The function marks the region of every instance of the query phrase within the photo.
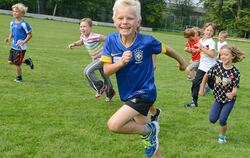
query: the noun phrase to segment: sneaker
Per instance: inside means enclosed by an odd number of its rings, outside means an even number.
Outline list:
[[[152,122],[147,124],[150,129],[151,129],[151,133],[147,136],[146,137],[142,137],[144,146],[145,148],[145,154],[147,157],[151,157],[157,152],[159,145],[158,138],[158,134],[160,130],[160,128],[158,122],[154,121]]]
[[[187,80],[192,81],[194,79],[190,78],[192,77],[188,75],[187,78]]]
[[[95,94],[96,99],[98,99],[103,95],[106,90],[107,92],[107,87],[108,89],[107,85],[104,84],[102,88],[101,89],[97,91],[96,96]]]
[[[32,58],[31,57],[27,59],[26,58],[25,63],[30,66],[31,69],[34,69],[34,66]]]
[[[226,140],[226,136],[221,135],[219,136],[218,137],[218,143],[222,144],[228,142]]]
[[[205,94],[209,94],[212,93],[213,90],[211,88],[207,87],[205,87]]]
[[[16,79],[14,81],[18,83],[23,81],[22,78],[23,77],[16,77]]]
[[[160,118],[159,115],[160,117],[161,109],[157,108],[156,109],[156,114],[155,115],[151,115],[151,122],[155,121],[159,122]]]
[[[190,102],[185,104],[186,107],[197,107],[199,105],[193,101]]]
[[[105,100],[107,102],[111,102],[113,98],[116,94],[115,90],[113,88],[111,95],[106,97]]]

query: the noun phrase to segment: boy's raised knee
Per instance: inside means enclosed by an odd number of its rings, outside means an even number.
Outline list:
[[[107,123],[108,128],[113,132],[118,133],[119,129],[119,125],[114,121],[110,119]]]

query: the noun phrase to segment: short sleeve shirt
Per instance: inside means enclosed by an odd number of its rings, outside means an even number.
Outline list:
[[[205,72],[207,72],[210,68],[216,64],[217,60],[215,57],[212,57],[208,55],[203,52],[201,52],[200,57],[200,62],[199,69]],[[200,39],[199,43],[205,48],[208,50],[215,50],[213,51],[217,50],[214,48],[216,47],[215,44],[214,40],[211,38],[209,39],[205,39],[207,40],[201,39]]]
[[[114,63],[120,60],[124,51],[132,51],[132,57],[129,63],[116,72],[117,81],[120,97],[122,101],[126,101],[134,97],[139,97],[146,100],[155,101],[156,99],[156,87],[154,83],[154,71],[152,59],[152,54],[157,54],[166,52],[166,47],[163,47],[163,44],[151,36],[138,33],[134,42],[130,47],[126,47],[122,44],[119,33],[113,33],[108,35],[105,42],[104,47],[103,54],[101,58],[101,62]]]
[[[225,103],[231,101],[231,100],[226,97],[226,93],[232,92],[233,88],[235,87],[239,88],[240,77],[240,73],[238,69],[234,66],[230,69],[224,69],[222,63],[217,63],[216,65],[211,68],[208,72],[208,77],[214,80],[215,80],[214,89],[214,91],[215,99],[219,102]]]
[[[27,48],[27,43],[26,43],[21,47],[17,45],[17,42],[20,40],[25,40],[25,37],[26,39],[28,33],[31,32],[32,32],[32,30],[29,24],[26,20],[22,20],[20,23],[16,23],[15,19],[14,21],[13,19],[10,24],[10,31],[12,34],[12,39],[13,37],[12,44],[12,48],[16,50],[26,50]]]

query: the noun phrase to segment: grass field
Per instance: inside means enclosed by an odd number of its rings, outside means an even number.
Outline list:
[[[120,135],[111,133],[106,126],[107,119],[123,104],[117,95],[112,103],[106,103],[103,97],[100,101],[94,98],[95,93],[88,85],[82,74],[83,67],[87,65],[91,60],[84,47],[79,47],[72,50],[66,49],[67,44],[79,38],[78,24],[45,20],[40,20],[27,18],[33,30],[33,37],[30,42],[26,57],[32,56],[36,68],[32,70],[23,64],[23,76],[25,83],[15,83],[15,67],[7,64],[8,53],[11,46],[3,42],[8,33],[11,16],[0,15],[0,37],[1,41],[0,48],[0,142],[0,157],[11,158],[98,158],[144,158],[144,152],[140,137],[135,135]],[[213,97],[212,95],[200,98],[198,109],[184,108],[184,103],[191,100],[190,93],[191,82],[186,80],[186,74],[177,70],[176,62],[172,59],[163,55],[158,56],[157,60],[156,81],[158,96],[156,105],[162,109],[162,113],[160,122],[161,130],[159,137],[162,151],[166,158],[244,158],[249,157],[250,151],[250,109],[249,105],[250,99],[250,85],[248,81],[250,80],[248,51],[250,50],[250,43],[231,41],[246,53],[246,59],[236,65],[241,70],[241,86],[236,105],[232,112],[228,121],[228,144],[219,145],[216,140],[219,126],[209,123],[208,116]],[[182,54],[186,61],[190,59],[189,55],[183,51],[185,40],[182,36],[165,32],[143,32],[152,35],[165,42]],[[105,35],[116,30],[112,28],[95,26],[94,31]],[[115,78],[111,76],[116,90]]]

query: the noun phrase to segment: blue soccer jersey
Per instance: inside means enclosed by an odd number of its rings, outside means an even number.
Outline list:
[[[154,82],[154,71],[152,59],[152,54],[166,53],[166,47],[160,42],[153,37],[148,35],[145,35],[138,33],[134,42],[130,47],[126,48],[121,42],[119,33],[113,33],[108,35],[105,42],[103,54],[101,60],[103,62],[114,63],[121,59],[122,55],[124,51],[132,51],[132,57],[128,64],[123,67],[118,71],[116,73],[117,82],[119,91],[120,97],[122,101],[126,101],[130,99],[135,97],[139,97],[146,100],[155,101],[157,96],[156,92],[156,88]]]
[[[30,26],[27,21],[23,20],[19,23],[16,23],[15,20],[12,20],[10,24],[10,31],[12,34],[12,39],[13,37],[12,44],[12,48],[16,50],[25,50],[27,49],[27,45],[26,43],[21,47],[17,45],[16,45],[19,40],[25,40],[25,37],[26,39],[28,33],[31,32],[32,32],[32,30]]]

